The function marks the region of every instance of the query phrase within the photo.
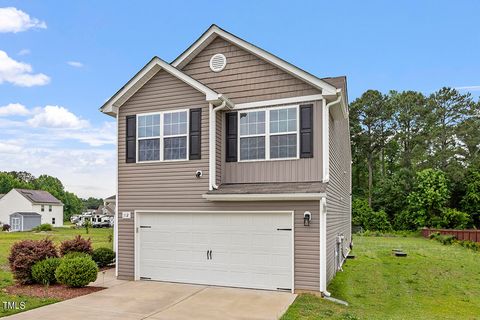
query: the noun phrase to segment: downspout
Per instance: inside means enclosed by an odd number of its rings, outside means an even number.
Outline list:
[[[320,246],[320,291],[323,296],[330,297],[331,293],[327,291],[327,211],[326,198],[324,197],[320,199],[319,210],[319,225],[320,232],[319,237]],[[334,105],[340,102],[342,98],[341,94],[337,96],[337,99],[325,105],[323,116],[325,118],[323,122],[325,131],[323,131],[324,136],[328,137],[325,142],[329,144],[329,127],[328,129],[329,119],[329,108]],[[329,178],[329,145],[328,147],[324,149],[328,155],[324,158],[326,162],[323,165],[325,169],[324,176],[324,182],[328,182]]]
[[[216,182],[216,116],[217,112],[226,108],[226,107],[233,108],[233,103],[226,98],[221,95],[220,94],[218,98],[223,102],[219,106],[215,107],[212,103],[209,103],[209,190],[213,190],[218,189]]]
[[[327,214],[326,197],[322,197],[320,200],[319,210],[320,238],[320,292],[325,296],[330,296],[330,294],[327,290],[327,277],[326,273],[327,267],[327,218],[326,216]]]

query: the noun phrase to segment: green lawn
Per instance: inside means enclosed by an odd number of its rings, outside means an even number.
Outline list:
[[[0,317],[46,305],[58,301],[54,299],[44,299],[20,296],[11,296],[2,291],[2,288],[13,284],[13,278],[8,265],[8,257],[10,248],[13,243],[25,239],[42,239],[48,236],[57,244],[66,239],[70,239],[79,234],[86,238],[91,237],[94,248],[101,247],[105,247],[112,248],[112,242],[109,242],[111,234],[113,239],[113,229],[90,229],[87,235],[85,229],[72,229],[68,226],[63,228],[54,228],[55,231],[38,233],[32,232],[14,232],[10,233],[4,232],[0,232]],[[3,301],[26,301],[26,309],[17,311],[9,310],[4,310]]]
[[[438,242],[417,237],[363,237],[355,236],[354,241],[355,247],[352,253],[357,257],[345,263],[343,272],[339,272],[328,288],[333,297],[347,301],[350,305],[346,307],[319,298],[312,295],[300,295],[281,319],[285,320],[298,319],[480,319],[480,254],[456,245],[444,246]],[[394,257],[390,251],[397,248],[403,249],[409,255],[405,258]]]

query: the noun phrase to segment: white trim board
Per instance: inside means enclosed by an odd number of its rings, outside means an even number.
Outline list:
[[[319,200],[326,197],[326,193],[285,193],[281,194],[203,194],[201,197],[209,201],[289,201],[293,200],[297,201],[306,200]]]
[[[160,70],[164,70],[168,73],[199,91],[205,94],[207,101],[220,101],[220,95],[216,92],[172,66],[158,57],[154,57],[151,61],[144,66],[132,79],[106,102],[100,109],[102,112],[113,116],[117,112],[119,107],[124,103]]]
[[[270,107],[282,105],[293,104],[297,104],[307,102],[312,102],[323,99],[323,96],[320,94],[317,95],[300,96],[296,97],[286,98],[270,100],[259,101],[247,103],[236,104],[233,110],[234,110],[263,107]]]
[[[316,88],[322,90],[322,93],[326,95],[336,95],[337,88],[303,70],[252,44],[222,29],[215,25],[213,25],[185,51],[170,64],[176,68],[181,69],[199,53],[203,48],[214,40],[218,36],[234,44],[258,57],[271,63],[286,72],[306,82]]]

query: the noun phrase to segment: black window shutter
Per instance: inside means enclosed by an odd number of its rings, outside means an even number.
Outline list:
[[[237,134],[238,112],[231,112],[226,114],[226,162],[237,162]]]
[[[307,105],[301,105],[300,108],[300,158],[313,158],[313,104]]]
[[[196,108],[194,109],[190,109],[190,114],[189,135],[189,159],[194,160],[201,159],[201,108]]]
[[[136,115],[126,116],[126,162],[129,163],[135,163],[136,161]]]

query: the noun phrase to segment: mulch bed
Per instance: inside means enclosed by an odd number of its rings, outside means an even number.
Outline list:
[[[73,288],[58,284],[47,286],[49,287],[39,284],[32,284],[30,285],[12,285],[1,290],[4,292],[13,295],[18,295],[31,296],[41,298],[53,298],[61,300],[65,300],[88,294],[99,291],[106,288],[100,287],[94,287],[90,286],[78,288]]]

